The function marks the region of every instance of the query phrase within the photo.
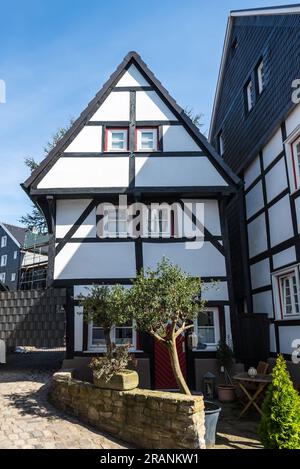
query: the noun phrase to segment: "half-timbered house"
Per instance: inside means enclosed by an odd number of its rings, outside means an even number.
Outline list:
[[[300,286],[299,275],[300,253],[300,191],[299,165],[300,161],[300,116],[299,91],[300,65],[299,58],[300,36],[300,5],[290,5],[278,7],[233,11],[229,16],[210,130],[210,140],[222,155],[223,159],[244,181],[244,189],[240,194],[240,202],[231,204],[229,223],[235,296],[240,313],[259,316],[267,315],[269,324],[270,355],[280,352],[290,357],[300,339]]]
[[[203,373],[215,366],[215,351],[219,339],[231,338],[231,325],[233,317],[230,272],[228,260],[225,209],[227,202],[236,191],[238,180],[207,140],[148,68],[137,53],[130,52],[62,139],[23,185],[28,194],[44,213],[52,236],[49,260],[48,285],[66,287],[68,292],[67,325],[67,355],[69,364],[79,366],[91,356],[104,350],[102,330],[95,324],[84,324],[81,308],[78,303],[78,295],[86,292],[86,287],[96,284],[112,285],[118,283],[130,286],[139,269],[153,267],[165,256],[191,274],[201,277],[206,288],[203,294],[207,300],[207,309],[194,321],[199,340],[196,350],[188,350],[183,336],[180,346],[180,360],[189,382],[193,387],[196,369],[198,387]],[[120,194],[127,197],[129,205],[140,201],[148,206],[153,203],[188,202],[192,204],[192,220],[195,202],[204,206],[204,225],[202,242],[186,235],[174,237],[174,225],[178,221],[171,218],[160,208],[149,211],[149,226],[154,228],[154,236],[129,236],[125,212],[121,209],[108,211],[107,237],[99,236],[97,229],[100,204],[118,204]],[[149,337],[136,331],[132,323],[124,327],[116,325],[112,333],[114,342],[119,345],[129,338],[138,361],[138,368],[142,385],[160,388],[171,388],[175,386],[165,350]],[[212,288],[212,280],[218,281]]]

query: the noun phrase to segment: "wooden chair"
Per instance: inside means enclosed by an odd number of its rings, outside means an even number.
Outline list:
[[[265,374],[263,375],[267,374],[269,368],[269,364],[267,362],[261,361],[258,364],[257,369],[257,373],[260,374]]]

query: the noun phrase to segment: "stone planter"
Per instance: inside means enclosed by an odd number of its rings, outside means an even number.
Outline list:
[[[104,389],[109,389],[121,391],[127,390],[131,390],[137,388],[139,383],[139,378],[137,372],[132,370],[125,370],[122,372],[116,373],[111,377],[109,381],[105,380],[104,376],[98,377],[93,372],[93,382],[95,386]]]
[[[235,394],[236,386],[232,385],[227,385],[223,384],[225,385],[219,385],[217,386],[218,396],[218,400],[221,402],[232,402],[235,400],[236,396]]]

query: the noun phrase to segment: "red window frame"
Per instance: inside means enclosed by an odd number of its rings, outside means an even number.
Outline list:
[[[135,151],[140,152],[146,153],[151,152],[159,151],[160,150],[159,143],[159,128],[158,126],[154,126],[148,125],[150,126],[140,126],[136,127],[135,136]],[[157,146],[156,144],[156,149],[152,150],[140,149],[138,149],[138,131],[147,130],[149,129],[150,130],[156,130],[156,140]]]
[[[105,130],[105,138],[104,151],[106,152],[117,153],[128,152],[129,150],[129,128],[127,127],[106,127]],[[127,131],[127,148],[123,150],[119,150],[108,149],[108,133],[112,131]]]

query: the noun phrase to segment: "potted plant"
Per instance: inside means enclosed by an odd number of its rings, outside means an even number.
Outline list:
[[[96,357],[91,360],[90,367],[93,371],[93,376],[94,384],[99,387],[106,388],[124,390],[132,389],[138,386],[138,374],[133,370],[127,370],[126,368],[129,362],[133,362],[133,358],[129,353],[130,344],[125,344],[121,346],[116,346],[111,340],[111,330],[114,325],[122,325],[127,323],[130,319],[126,305],[128,300],[128,290],[119,284],[112,287],[104,286],[93,286],[89,291],[87,296],[80,295],[80,303],[83,307],[84,320],[87,322],[93,321],[98,326],[102,328],[106,347],[106,351],[100,356]]]
[[[232,348],[224,341],[220,341],[218,345],[217,352],[217,357],[221,370],[224,374],[225,383],[217,385],[218,397],[219,402],[231,402],[235,400],[235,390],[236,388],[232,381],[231,376],[231,372],[233,365],[234,354]]]
[[[96,357],[92,359],[89,365],[93,372],[93,381],[96,386],[104,389],[125,390],[129,390],[138,387],[139,381],[137,372],[126,368],[131,361],[135,364],[135,358],[129,352],[130,344],[126,344],[118,347],[114,344],[112,344],[112,349],[101,357]]]

